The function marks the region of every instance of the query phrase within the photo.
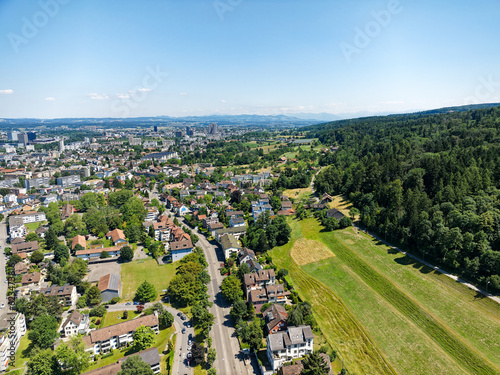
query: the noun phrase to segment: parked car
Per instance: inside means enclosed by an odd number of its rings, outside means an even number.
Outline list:
[[[124,305],[132,305],[132,302],[128,302]]]
[[[182,312],[178,312],[177,315],[177,316],[181,317],[182,316]]]
[[[186,320],[188,318],[186,316],[182,314],[181,317],[182,320]]]
[[[187,333],[186,332],[186,328],[183,328],[182,331],[183,334]]]
[[[2,310],[5,306],[5,305],[3,302],[0,307]]]

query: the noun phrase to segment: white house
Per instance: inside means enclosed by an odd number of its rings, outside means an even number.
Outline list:
[[[69,316],[63,324],[62,328],[65,337],[73,336],[79,334],[86,335],[89,331],[89,326],[90,320],[88,314],[82,314],[75,310]]]
[[[86,344],[87,350],[96,355],[106,353],[113,349],[121,348],[122,347],[133,344],[133,335],[139,326],[151,327],[157,335],[159,332],[159,323],[158,316],[155,314],[137,318],[125,322],[112,325],[108,327],[91,331],[89,336],[84,337],[84,343]]]
[[[220,238],[220,243],[226,259],[230,258],[233,253],[239,254],[239,253],[242,249],[242,248],[236,237],[231,234],[225,234]]]
[[[288,327],[286,331],[275,333],[267,336],[267,356],[274,372],[278,370],[285,362],[289,362],[313,352],[313,334],[310,326],[299,326],[297,327]]]
[[[11,352],[17,351],[21,339],[26,333],[25,315],[15,312],[5,312],[0,319],[0,371],[4,372],[7,368],[11,357]]]

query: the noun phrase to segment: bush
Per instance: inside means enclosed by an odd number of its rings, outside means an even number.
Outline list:
[[[104,316],[106,312],[106,307],[105,309],[104,305],[100,305],[91,309],[89,314],[91,317],[95,316],[102,317]]]
[[[80,297],[79,296],[77,304],[77,308],[85,308],[87,305],[87,299],[86,295],[84,295]]]
[[[110,304],[114,304],[119,303],[121,299],[118,297],[113,297],[109,302]]]

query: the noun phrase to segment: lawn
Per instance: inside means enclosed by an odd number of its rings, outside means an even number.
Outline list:
[[[28,233],[33,232],[39,227],[47,223],[48,222],[35,222],[33,223],[29,223],[25,224],[26,227],[28,231]]]
[[[284,195],[295,200],[296,202],[299,201],[304,198],[308,199],[312,194],[312,190],[311,187],[309,187],[305,188],[289,189],[284,191],[283,194]]]
[[[122,299],[128,301],[133,299],[136,291],[140,284],[146,280],[154,285],[158,294],[157,300],[160,300],[163,289],[167,289],[169,283],[175,274],[179,262],[159,266],[155,260],[151,259],[134,261],[122,264],[121,269],[122,291]]]
[[[96,362],[92,362],[91,366],[86,370],[88,371],[96,369],[114,363],[125,356],[131,355],[137,352],[132,347],[128,347],[120,350],[115,349],[112,356],[104,358],[99,358]],[[156,335],[155,342],[153,346],[158,348],[159,353],[162,353],[168,340],[170,336],[176,329],[172,326],[171,327],[160,331],[159,335]]]
[[[123,313],[123,311],[114,311],[112,312],[108,311],[105,315],[101,324],[100,327],[101,328],[107,327],[112,325],[125,322],[135,318],[136,317],[141,314],[139,312],[135,310],[136,311],[128,311],[128,318],[126,319],[122,319]]]
[[[20,343],[18,349],[16,352],[15,357],[15,361],[14,359],[15,364],[14,368],[19,368],[24,367],[26,363],[29,359],[29,355],[23,355],[23,352],[27,349],[30,343],[30,341],[27,336],[28,336],[27,333],[21,338]]]
[[[380,354],[401,374],[429,373],[430,367],[435,374],[489,374],[498,373],[500,333],[500,309],[497,304],[486,299],[476,298],[475,293],[444,276],[424,269],[401,254],[397,254],[363,234],[355,234],[352,228],[328,233],[322,232],[315,219],[308,219],[301,222],[292,221],[294,240],[301,237],[322,242],[332,249],[335,256],[314,262],[315,257],[311,256],[311,262],[300,267],[288,256],[293,245],[289,244],[273,250],[273,257],[278,266],[288,268],[293,282],[303,296],[312,303],[316,318],[330,342],[342,354],[349,370],[356,373],[366,373],[368,364],[366,355],[356,364],[354,352],[357,346],[348,346],[342,337],[353,328],[343,315],[351,315],[353,321],[366,336],[374,351],[380,350]],[[333,302],[345,306],[344,310],[328,308],[334,312],[328,320],[323,318],[322,305]]]

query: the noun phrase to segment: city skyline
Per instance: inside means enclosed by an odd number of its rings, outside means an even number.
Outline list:
[[[242,1],[228,0],[177,2],[152,1],[145,4],[130,1],[88,2],[53,0],[20,3],[12,0],[0,3],[0,49],[4,58],[0,61],[0,118],[26,118],[184,116],[223,114],[292,115],[296,113],[367,114],[411,112],[443,107],[500,101],[500,68],[496,64],[500,53],[494,38],[499,27],[496,21],[500,3],[485,0],[480,7],[468,1],[456,1],[453,7],[422,1],[363,1],[348,4],[335,1],[318,1],[311,3],[290,0],[285,7],[280,1]]]

